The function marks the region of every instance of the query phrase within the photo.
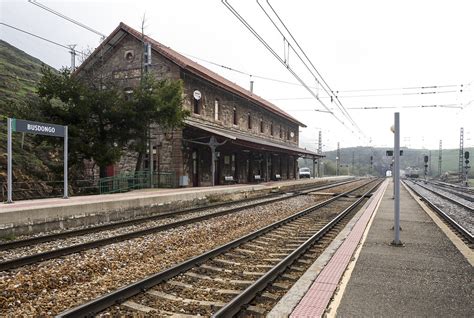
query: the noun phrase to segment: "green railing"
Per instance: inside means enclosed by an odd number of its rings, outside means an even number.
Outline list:
[[[171,188],[176,187],[176,177],[174,172],[167,172],[153,173],[153,178],[150,178],[150,174],[149,171],[138,171],[138,172],[127,174],[122,174],[115,176],[103,178],[99,179],[99,188],[100,194],[127,192],[132,190],[148,188]]]

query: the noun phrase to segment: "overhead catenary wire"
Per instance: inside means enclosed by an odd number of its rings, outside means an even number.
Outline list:
[[[74,49],[70,46],[64,45],[54,41],[48,39],[38,35],[32,33],[21,29],[3,22],[0,22],[0,24],[18,31],[29,35],[37,38],[55,45],[66,49],[73,52],[78,53],[84,56],[86,55],[84,52],[78,51]]]
[[[387,109],[408,108],[454,108],[463,109],[463,105],[461,104],[435,104],[431,105],[415,105],[395,106],[372,106],[352,107],[348,109],[357,110],[380,110]]]
[[[269,51],[279,62],[287,68],[287,69],[306,89],[327,111],[329,113],[346,128],[353,132],[347,124],[338,117],[334,113],[319,97],[319,96],[312,91],[309,87],[296,73],[289,65],[286,61],[281,58],[273,49],[252,27],[226,0],[221,0],[225,7],[239,20]]]
[[[455,90],[451,90],[447,91],[436,91],[422,92],[403,93],[383,94],[377,94],[355,95],[339,95],[340,98],[349,98],[370,97],[384,97],[391,96],[389,97],[396,96],[418,95],[430,95],[435,94],[454,93],[458,93],[461,91]],[[285,98],[269,98],[269,100],[307,100],[312,99],[309,97],[289,97]],[[331,98],[329,97],[320,97],[323,98]]]
[[[329,96],[334,97],[330,100],[335,100],[338,107],[341,111],[345,117],[347,117],[354,127],[356,127],[359,132],[364,135],[361,129],[353,119],[344,106],[340,101],[337,96],[332,93],[332,90],[328,84],[314,65],[300,45],[286,25],[275,10],[270,4],[269,0],[266,0],[267,4],[274,14],[296,45],[318,76],[320,80],[316,79],[318,84],[324,83],[321,86],[323,89]],[[262,9],[278,30],[282,35],[282,33],[279,29],[274,22],[266,12],[264,8],[260,5],[259,0],[256,1]],[[293,49],[296,52],[297,51]]]
[[[457,92],[464,91],[463,88],[470,84],[466,84],[460,83],[462,84],[436,85],[425,85],[406,87],[375,88],[352,89],[342,90],[337,90],[332,92],[340,97],[351,97],[353,96],[344,96],[338,94],[342,93],[384,91],[407,90],[414,90],[449,88],[459,87],[461,89],[451,92]],[[212,61],[208,59],[196,56],[188,53],[181,52],[179,53],[193,59],[213,65],[233,72],[254,78],[276,82],[296,86],[303,86],[302,84],[262,75],[260,75],[253,73],[249,73],[227,65],[217,62]],[[378,96],[380,95],[355,95],[354,97],[359,97]],[[284,98],[280,99],[273,99],[271,100],[300,99],[304,99],[302,98]],[[311,88],[318,88],[315,86],[308,86]],[[329,96],[327,97],[323,96],[322,98],[330,98]],[[409,95],[406,92],[405,95]],[[392,96],[391,94],[386,96]]]
[[[442,104],[438,105],[434,104],[436,105],[416,105],[394,106],[368,106],[354,107],[350,107],[347,109],[356,110],[375,110],[394,109],[417,108],[444,108],[461,109],[465,109],[463,108],[467,105],[459,104]],[[288,112],[319,112],[322,110],[316,109],[293,109]]]
[[[40,3],[36,0],[28,0],[28,2],[41,8],[53,14],[66,20],[83,28],[98,35],[103,39],[105,39],[106,35],[78,21],[71,18],[44,5]]]

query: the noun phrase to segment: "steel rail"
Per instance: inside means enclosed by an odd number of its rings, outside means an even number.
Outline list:
[[[187,219],[147,228],[113,236],[88,242],[82,243],[40,253],[25,256],[0,262],[0,271],[8,270],[35,263],[67,255],[102,246],[127,240],[146,235],[163,231],[181,226],[187,225],[198,222],[207,220],[212,218],[229,214],[264,204],[268,204],[304,194],[320,190],[334,187],[339,185],[328,185],[311,189],[261,202],[256,202],[242,206],[233,208]]]
[[[470,207],[465,204],[447,196],[430,188],[425,186],[419,182],[417,182],[411,181],[415,184],[443,198],[449,201],[466,209],[472,212],[473,210],[474,212],[474,208]]]
[[[440,190],[445,191],[451,193],[459,197],[471,202],[474,202],[474,196],[471,192],[467,191],[462,191],[462,188],[457,188],[451,187],[444,185],[441,183],[430,181],[427,182],[431,184]]]
[[[461,235],[466,238],[470,244],[474,243],[474,236],[465,228],[453,219],[443,211],[431,201],[429,200],[405,181],[402,182],[411,190],[415,193],[429,206],[444,220],[449,224]]]
[[[282,260],[270,270],[256,281],[245,289],[244,291],[234,298],[212,316],[216,318],[232,317],[238,313],[244,306],[248,304],[262,291],[300,257],[344,218],[347,214],[353,210],[363,202],[366,196],[379,186],[382,181],[380,181],[356,201],[340,213],[320,230],[312,236],[290,254]]]
[[[134,296],[160,283],[170,279],[196,266],[229,250],[245,243],[270,231],[333,202],[347,194],[355,191],[375,181],[372,180],[360,186],[350,190],[310,207],[296,213],[284,219],[275,222],[269,225],[221,246],[173,266],[165,270],[123,287],[119,289],[83,304],[60,313],[55,317],[76,317],[93,316],[99,312],[117,303]]]
[[[85,228],[66,231],[59,233],[45,235],[18,240],[0,243],[0,251],[43,243],[52,241],[76,236],[80,236],[91,233],[103,231],[126,226],[138,224],[150,221],[158,220],[173,216],[193,213],[209,209],[217,208],[249,201],[274,197],[283,193],[271,193],[271,194],[259,197],[248,199],[249,198],[229,202],[219,203],[179,210],[176,210],[155,215],[143,217],[89,227]],[[323,186],[337,186],[356,181],[354,180],[349,180],[330,184]],[[311,186],[307,186],[295,191],[302,191],[313,188]]]

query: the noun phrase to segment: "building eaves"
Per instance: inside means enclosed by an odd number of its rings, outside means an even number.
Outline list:
[[[121,39],[120,32],[125,32],[131,35],[140,41],[144,40],[152,44],[153,49],[183,69],[195,74],[200,77],[226,90],[245,98],[267,110],[296,124],[302,127],[307,126],[275,105],[257,95],[256,95],[234,83],[216,73],[184,56],[170,48],[147,36],[144,36],[138,31],[121,22],[119,25],[83,63],[78,68],[75,73],[76,75],[86,65],[91,63],[96,55],[102,50],[106,50],[114,47],[115,43],[109,44],[109,42],[115,39]]]
[[[254,144],[273,148],[288,151],[302,155],[306,155],[312,156],[318,158],[324,156],[313,151],[283,143],[268,140],[240,132],[227,129],[224,129],[187,119],[185,122],[186,125],[192,127],[235,141],[242,141]]]

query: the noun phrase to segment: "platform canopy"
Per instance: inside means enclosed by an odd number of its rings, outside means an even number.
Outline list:
[[[227,129],[224,129],[210,125],[194,121],[187,119],[185,122],[186,126],[210,133],[228,139],[233,144],[253,149],[265,151],[277,151],[301,157],[320,158],[324,157],[324,156],[312,151],[302,148],[281,143],[274,142],[265,139],[252,136],[239,132]]]

